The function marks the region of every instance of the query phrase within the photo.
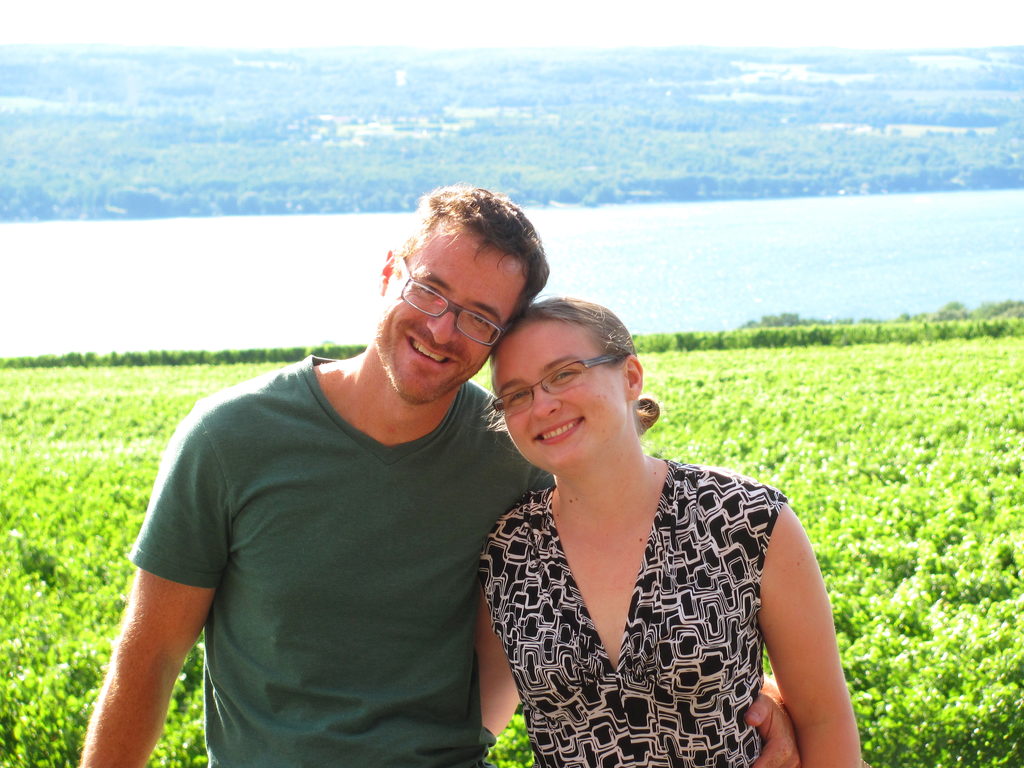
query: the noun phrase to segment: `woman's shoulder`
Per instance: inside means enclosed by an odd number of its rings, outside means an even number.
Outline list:
[[[532,532],[540,532],[546,528],[550,512],[552,489],[551,487],[526,491],[512,507],[499,517],[491,533],[491,538],[522,535]]]
[[[731,469],[717,466],[698,464],[684,464],[670,461],[669,466],[675,482],[683,484],[703,509],[723,507],[729,508],[742,507],[746,509],[768,507],[774,515],[788,500],[784,493],[773,486]]]
[[[672,468],[677,491],[669,512],[678,526],[672,532],[677,536],[699,535],[707,546],[717,547],[723,552],[739,546],[758,562],[762,560],[776,523],[787,498],[777,489],[736,471],[716,466],[688,464],[676,464]]]
[[[722,488],[741,487],[770,489],[781,492],[769,484],[730,468],[711,465],[676,462],[671,460],[667,462],[673,475],[678,479],[686,477],[691,481],[702,486],[714,485]]]

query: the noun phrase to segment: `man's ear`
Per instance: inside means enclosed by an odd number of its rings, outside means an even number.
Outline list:
[[[401,278],[402,267],[390,249],[381,272],[380,281],[380,292],[382,296],[386,295],[388,287],[392,280]]]

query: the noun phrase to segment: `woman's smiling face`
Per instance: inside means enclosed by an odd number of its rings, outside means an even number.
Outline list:
[[[642,372],[635,356],[588,368],[574,380],[570,387],[556,393],[547,392],[538,382],[566,364],[601,356],[605,352],[588,329],[567,322],[545,319],[527,322],[516,328],[501,341],[492,363],[495,392],[499,397],[524,388],[532,388],[532,403],[503,416],[509,433],[523,457],[537,466],[557,475],[589,468],[609,457],[603,452],[622,438],[637,440],[632,404],[641,391]]]

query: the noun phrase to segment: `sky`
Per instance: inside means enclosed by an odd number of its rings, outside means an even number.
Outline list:
[[[826,0],[645,0],[602,4],[593,0],[507,0],[503,3],[432,3],[425,0],[370,0],[361,4],[336,0],[292,0],[282,3],[260,3],[249,0],[184,0],[157,3],[147,0],[23,0],[7,4],[0,30],[0,44],[72,44],[161,45],[251,48],[286,48],[363,45],[395,45],[434,48],[528,46],[658,46],[677,45],[858,48],[869,49],[982,47],[1024,45],[1024,3],[1013,0],[862,0],[842,3]]]

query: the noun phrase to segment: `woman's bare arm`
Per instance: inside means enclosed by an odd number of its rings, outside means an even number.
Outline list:
[[[481,706],[484,726],[495,735],[500,734],[508,724],[519,703],[519,699],[503,648],[491,626],[488,607],[481,591],[479,600],[476,630],[476,649],[480,680],[481,694]]]
[[[789,507],[784,505],[775,526],[767,552],[762,581],[762,605],[759,617],[774,675],[794,725],[802,768],[858,768],[861,764],[858,732],[838,652],[830,603],[812,547],[798,519]]]

